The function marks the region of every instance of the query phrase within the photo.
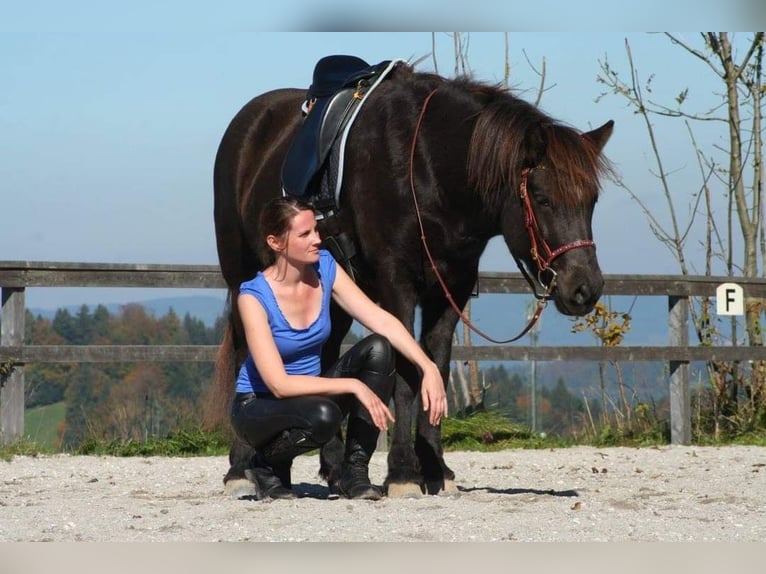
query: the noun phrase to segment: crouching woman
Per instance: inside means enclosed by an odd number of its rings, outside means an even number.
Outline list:
[[[388,407],[395,381],[395,349],[420,368],[422,374],[421,397],[424,410],[429,410],[429,421],[435,425],[448,413],[444,383],[438,369],[398,319],[372,302],[322,247],[313,208],[295,199],[279,197],[265,205],[260,215],[261,255],[265,268],[252,279],[241,284],[237,304],[246,334],[248,355],[239,372],[231,414],[232,426],[239,438],[256,450],[246,474],[256,487],[256,498],[292,498],[290,471],[294,457],[337,439],[343,421],[348,417],[341,475],[328,478],[331,488],[348,498],[379,499],[382,491],[370,482],[368,467],[380,433],[395,419]],[[331,332],[330,309],[331,299],[372,333],[354,346],[323,374],[320,365],[322,346]]]

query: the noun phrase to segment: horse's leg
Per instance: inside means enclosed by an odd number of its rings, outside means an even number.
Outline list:
[[[250,462],[255,452],[251,446],[235,437],[232,441],[229,453],[230,468],[224,477],[224,493],[233,498],[240,498],[248,496],[254,496],[256,493],[255,486],[246,476],[244,471],[250,467]]]
[[[454,472],[445,464],[441,439],[441,425],[432,426],[428,420],[428,413],[419,408],[414,449],[420,464],[427,494],[436,494],[440,492],[447,494],[457,493],[457,489],[454,482]],[[459,317],[441,296],[436,299],[425,300],[421,305],[423,322],[421,344],[437,365],[446,386],[449,378],[452,339]],[[452,295],[457,305],[462,309],[470,296],[472,281],[468,286],[452,287]]]
[[[219,350],[219,357],[216,367],[216,377],[219,387],[228,389],[224,396],[219,396],[217,400],[222,404],[226,404],[225,419],[229,428],[228,421],[229,407],[238,369],[244,361],[246,354],[246,345],[244,341],[244,332],[235,302],[230,304],[230,311],[226,334]],[[230,466],[223,480],[224,484],[224,493],[230,497],[239,498],[255,494],[254,484],[246,477],[245,471],[250,465],[255,452],[251,446],[234,436],[230,447],[229,456]]]
[[[410,362],[398,356],[397,361],[397,375],[394,392],[395,422],[388,457],[388,472],[384,483],[388,496],[393,498],[412,497],[420,497],[423,492],[423,480],[420,470],[420,465],[412,444],[411,436],[413,424],[413,411],[420,402],[415,400],[420,383],[420,376],[417,370]]]
[[[413,426],[413,409],[417,408],[415,400],[420,386],[420,375],[416,367],[404,358],[397,355],[397,376],[393,395],[395,420],[388,457],[388,472],[384,484],[389,497],[409,497],[422,495],[422,478],[417,457],[412,445],[411,434]],[[412,334],[414,326],[415,295],[404,280],[398,280],[388,287],[380,286],[380,304],[399,319]]]
[[[322,350],[321,364],[323,372],[337,361],[340,355],[342,343],[353,322],[352,318],[332,301],[330,310],[332,329],[331,333]],[[327,481],[329,488],[333,490],[337,481],[340,477],[342,463],[344,455],[344,446],[339,430],[339,435],[322,446],[320,450],[320,464],[319,475]]]

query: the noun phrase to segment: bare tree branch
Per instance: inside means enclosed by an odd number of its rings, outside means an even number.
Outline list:
[[[542,64],[542,70],[538,70],[536,66],[530,60],[526,51],[522,50],[525,59],[534,73],[538,75],[540,79],[540,82],[534,104],[539,107],[543,94],[547,91],[553,88],[557,84],[553,84],[547,88],[545,87],[546,75],[546,61],[543,57]]]
[[[437,75],[439,74],[438,67],[438,61],[436,53],[436,33],[432,31],[431,35],[432,41],[432,50],[434,70]]]
[[[509,40],[509,33],[505,31],[504,36],[504,66],[503,81],[503,85],[507,88],[509,87],[511,67],[510,69],[510,56],[509,49],[510,51]]]
[[[669,38],[672,43],[681,47],[691,54],[698,58],[708,65],[719,77],[724,78],[724,72],[715,67],[710,58],[705,54],[691,47],[683,41],[669,33],[664,34]],[[706,35],[702,34],[703,38],[706,42],[708,41]]]

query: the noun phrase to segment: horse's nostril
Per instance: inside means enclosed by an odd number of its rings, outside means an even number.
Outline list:
[[[587,284],[581,284],[575,292],[574,299],[577,305],[583,305],[589,300],[591,295],[591,291]]]

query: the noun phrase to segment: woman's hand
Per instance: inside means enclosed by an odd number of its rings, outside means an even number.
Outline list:
[[[442,418],[448,416],[448,408],[447,399],[444,382],[438,369],[433,362],[423,372],[423,377],[421,385],[421,400],[424,411],[429,411],[429,423],[435,426],[439,424]]]
[[[390,420],[392,424],[395,420],[387,405],[365,384],[360,380],[353,393],[364,407],[370,414],[373,424],[381,431],[386,431]]]

